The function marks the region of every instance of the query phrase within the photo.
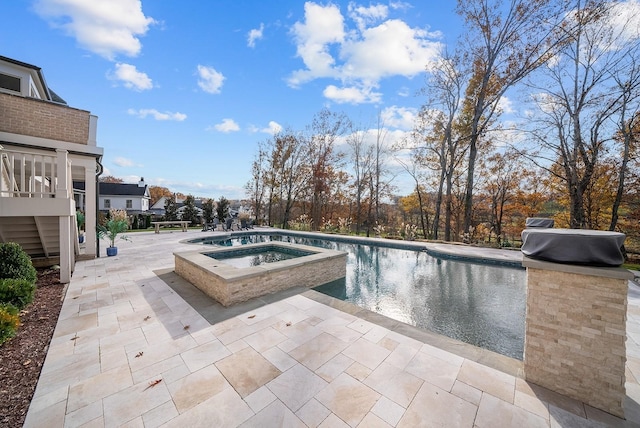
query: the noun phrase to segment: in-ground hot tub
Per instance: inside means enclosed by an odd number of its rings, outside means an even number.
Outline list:
[[[252,298],[298,286],[312,287],[346,277],[346,267],[347,253],[339,251],[297,244],[276,242],[265,242],[233,248],[224,248],[174,253],[176,273],[225,306],[229,306]]]

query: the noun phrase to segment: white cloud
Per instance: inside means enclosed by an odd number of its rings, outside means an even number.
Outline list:
[[[361,30],[384,19],[388,16],[388,6],[379,4],[377,5],[370,5],[369,7],[359,6],[354,3],[349,3],[348,7],[349,17],[354,20],[359,29]]]
[[[174,113],[170,112],[161,112],[155,109],[141,109],[137,110],[133,109],[130,109],[126,112],[130,115],[136,116],[143,119],[150,116],[159,121],[184,121],[187,117],[187,115],[182,113],[176,112]]]
[[[347,87],[339,88],[334,85],[328,85],[323,92],[323,95],[327,98],[339,104],[344,103],[358,104],[363,103],[373,103],[380,102],[382,93],[376,92],[372,92],[372,87]]]
[[[390,127],[409,131],[414,128],[417,112],[415,108],[400,107],[396,106],[392,106],[384,109],[381,113],[381,117],[384,125]]]
[[[115,164],[122,167],[129,167],[134,166],[134,164],[132,160],[125,158],[121,157],[117,157],[114,161]]]
[[[36,13],[49,22],[53,27],[62,29],[69,35],[75,38],[82,47],[112,61],[118,53],[130,56],[137,56],[141,49],[140,37],[145,35],[151,25],[155,23],[153,18],[145,16],[142,10],[141,0],[93,0],[89,1],[73,0],[37,0],[34,6]]]
[[[355,28],[348,28],[345,23],[345,19],[336,5],[323,6],[308,1],[305,5],[305,21],[295,23],[291,31],[297,47],[297,56],[301,58],[307,68],[292,71],[287,83],[292,87],[297,87],[311,80],[322,78],[331,78],[341,81],[342,90],[335,85],[329,86],[325,89],[325,96],[333,96],[342,101],[360,103],[365,102],[374,103],[380,101],[380,94],[373,96],[364,96],[373,89],[378,87],[381,79],[396,76],[404,76],[410,78],[429,68],[439,60],[443,44],[437,40],[442,36],[438,33],[432,33],[420,28],[413,28],[400,19],[387,19],[389,8],[383,5],[374,5],[363,7],[350,4],[348,10],[349,17],[355,24]],[[353,88],[359,88],[360,95],[356,94]]]
[[[498,102],[498,107],[497,105],[498,111],[502,113],[511,114],[515,112],[512,101],[507,97],[506,96],[502,96]]]
[[[139,91],[148,90],[153,88],[153,83],[146,73],[138,71],[136,67],[132,65],[123,63],[117,63],[115,66],[115,71],[108,73],[108,78],[111,80],[120,82],[127,88]]]
[[[197,65],[197,72],[199,77],[198,82],[198,86],[204,91],[208,93],[215,94],[220,93],[221,88],[223,84],[225,78],[222,73],[218,72],[212,67]]]
[[[281,125],[274,121],[270,121],[267,128],[264,128],[260,130],[260,132],[269,134],[274,135],[280,132],[283,128]]]
[[[255,45],[256,40],[259,40],[263,38],[264,23],[261,23],[259,28],[257,29],[251,29],[248,34],[247,37],[247,45],[252,48],[256,46]]]
[[[239,131],[240,129],[239,125],[232,119],[228,118],[225,118],[221,123],[214,125],[214,129],[220,132],[228,133],[231,132]]]

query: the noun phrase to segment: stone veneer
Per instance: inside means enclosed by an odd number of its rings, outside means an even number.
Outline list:
[[[559,264],[525,258],[523,264],[527,269],[526,329],[525,335],[524,368],[526,380],[576,399],[617,416],[624,417],[623,403],[625,399],[626,323],[628,280],[634,276],[627,270],[620,268],[601,268]]]
[[[237,268],[205,255],[217,252],[227,253],[235,250],[229,247],[214,249],[175,253],[175,272],[224,306],[228,306],[260,296],[298,286],[312,287],[346,277],[346,252],[296,244],[269,242],[245,245],[235,248],[239,251],[257,247],[278,247],[299,249],[313,254],[292,259],[245,268]]]

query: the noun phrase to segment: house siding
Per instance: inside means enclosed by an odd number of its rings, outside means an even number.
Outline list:
[[[90,132],[90,112],[41,100],[3,93],[0,93],[0,131],[73,143],[87,145],[89,140]]]

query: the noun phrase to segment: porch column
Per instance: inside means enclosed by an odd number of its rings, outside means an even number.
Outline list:
[[[96,233],[96,222],[97,216],[95,200],[96,191],[95,174],[96,168],[95,159],[91,159],[87,164],[83,164],[85,175],[85,192],[84,197],[85,205],[85,256],[96,257],[96,242],[97,238]]]
[[[59,216],[59,225],[60,233],[59,237],[60,253],[60,283],[69,283],[71,278],[72,262],[71,253],[73,250],[71,243],[72,232],[70,224],[71,216]]]

